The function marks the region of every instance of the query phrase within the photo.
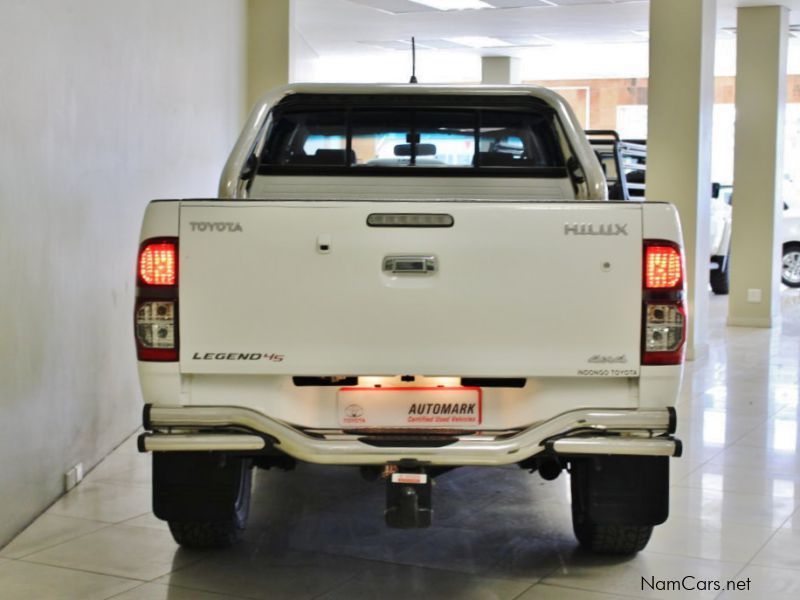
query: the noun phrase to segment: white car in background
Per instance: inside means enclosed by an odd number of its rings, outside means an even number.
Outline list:
[[[783,225],[783,243],[782,266],[782,282],[789,287],[796,288],[800,288],[800,209],[790,209],[784,212]]]
[[[719,186],[715,191],[711,203],[711,228],[710,232],[711,264],[710,282],[713,293],[723,295],[729,293],[729,261],[731,234],[733,186]],[[782,253],[781,282],[791,288],[800,288],[800,209],[792,209],[784,205],[781,232]]]

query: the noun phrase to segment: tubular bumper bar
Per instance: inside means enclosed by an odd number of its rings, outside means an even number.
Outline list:
[[[292,426],[247,408],[202,406],[162,407],[147,405],[144,412],[144,428],[156,432],[141,434],[139,441],[140,451],[259,451],[271,446],[299,460],[318,464],[353,465],[383,464],[404,458],[434,465],[494,466],[517,463],[543,451],[561,454],[612,454],[658,456],[680,456],[681,442],[670,436],[675,430],[675,411],[670,408],[655,410],[614,410],[590,409],[571,411],[506,436],[491,437],[463,434],[447,445],[434,447],[372,445],[361,440],[370,438],[368,431],[326,439],[324,435],[310,435]]]
[[[545,447],[557,454],[568,455],[585,454],[663,456],[680,456],[682,452],[682,445],[680,441],[671,437],[643,438],[611,436],[599,436],[583,437],[577,436],[575,437],[562,437],[546,443]]]

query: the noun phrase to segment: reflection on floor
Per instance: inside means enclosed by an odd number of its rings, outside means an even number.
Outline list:
[[[712,297],[714,317],[709,355],[689,366],[679,410],[679,435],[685,442],[685,457],[673,461],[671,518],[657,530],[646,551],[633,558],[598,558],[579,551],[571,533],[567,477],[549,483],[516,468],[458,470],[437,479],[435,528],[419,531],[388,530],[382,525],[383,486],[363,481],[353,469],[304,466],[292,473],[260,472],[255,477],[251,519],[245,541],[229,551],[202,553],[178,550],[164,524],[150,515],[149,461],[137,453],[130,439],[0,553],[0,595],[3,599],[94,598],[198,600],[230,598],[345,599],[438,598],[607,600],[626,597],[705,598],[800,598],[800,460],[798,456],[798,376],[800,361],[800,295],[784,291],[784,322],[775,331],[724,327],[725,299]],[[750,591],[715,592],[713,581],[750,580]],[[676,580],[697,590],[676,591]]]

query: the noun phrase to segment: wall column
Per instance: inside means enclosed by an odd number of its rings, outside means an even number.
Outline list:
[[[262,95],[271,89],[289,83],[290,63],[290,32],[291,20],[290,0],[247,0],[246,89],[246,109],[248,113]]]
[[[517,84],[521,83],[520,72],[520,59],[513,57],[484,56],[482,59],[482,83],[499,85],[508,84]]]
[[[738,326],[772,327],[780,310],[780,222],[782,210],[783,144],[787,70],[787,53],[789,30],[789,9],[779,6],[738,8],[736,100],[736,115],[733,216],[730,269],[730,294],[728,324]]]
[[[688,290],[689,328],[687,336],[687,356],[691,359],[706,353],[708,344],[709,221],[711,186],[711,138],[714,92],[714,62],[716,23],[716,0],[650,0],[650,76],[649,80],[647,201],[667,201],[676,205],[680,214],[684,235]]]

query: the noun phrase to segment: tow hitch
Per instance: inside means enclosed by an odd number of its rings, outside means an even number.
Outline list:
[[[432,477],[421,467],[399,467],[387,466],[386,473],[387,489],[385,519],[386,523],[389,527],[405,529],[430,527],[432,519]]]

